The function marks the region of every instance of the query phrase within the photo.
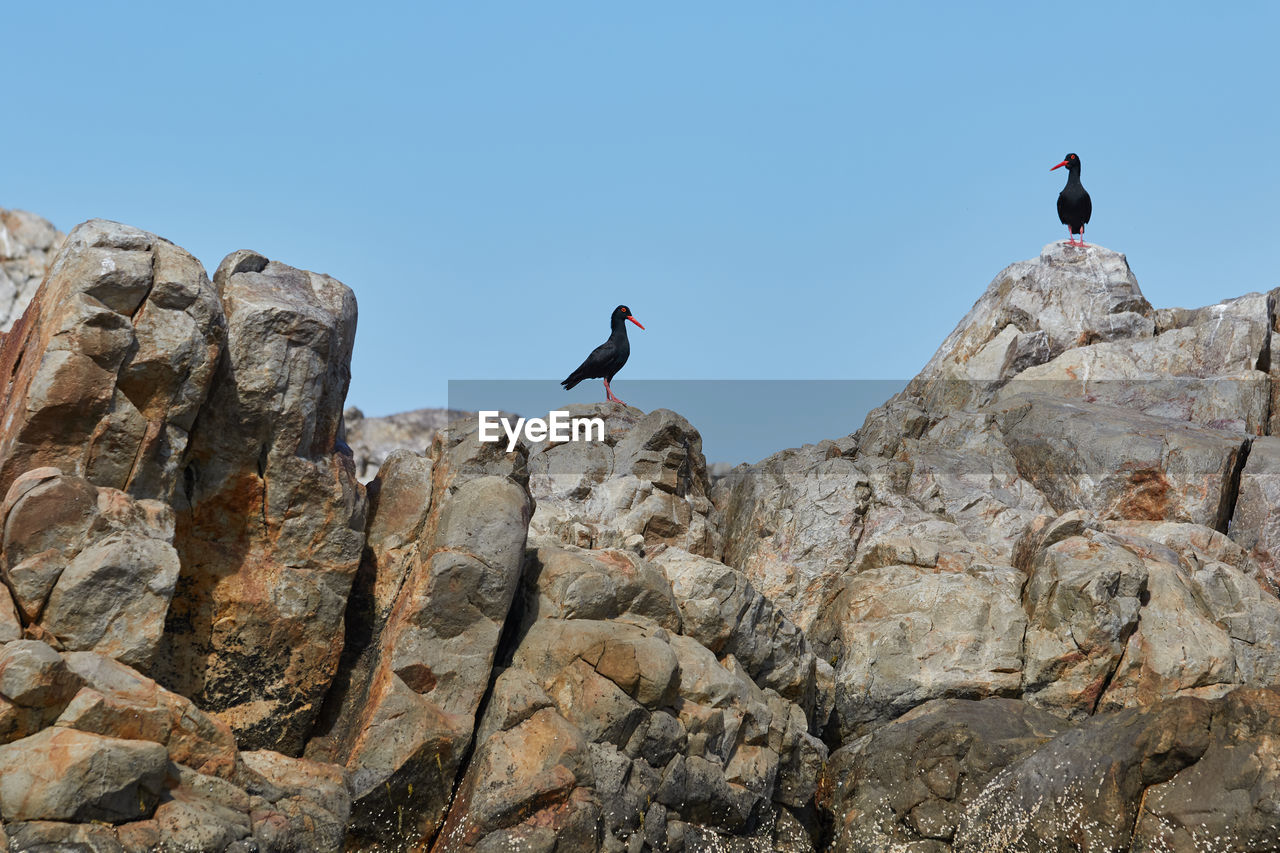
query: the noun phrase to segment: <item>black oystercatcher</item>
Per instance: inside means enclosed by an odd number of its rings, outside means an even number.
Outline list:
[[[1069,242],[1074,244],[1074,234],[1080,234],[1080,246],[1085,246],[1083,237],[1084,225],[1090,221],[1092,206],[1089,194],[1083,187],[1080,180],[1081,161],[1075,153],[1068,153],[1062,162],[1051,168],[1051,171],[1064,166],[1068,168],[1068,180],[1057,201],[1057,209],[1061,222],[1069,227]]]
[[[643,330],[644,326],[633,317],[629,308],[624,305],[620,305],[613,310],[610,318],[611,332],[609,339],[603,344],[599,346],[561,383],[567,391],[584,379],[603,378],[607,400],[627,405],[611,393],[610,382],[613,377],[627,362],[630,350],[625,321],[631,321]]]

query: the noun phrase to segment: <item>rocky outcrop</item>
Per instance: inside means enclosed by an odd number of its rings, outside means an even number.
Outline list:
[[[184,565],[155,669],[162,683],[218,713],[236,732],[242,747],[273,747],[297,755],[339,665],[344,611],[363,545],[366,501],[348,458],[335,449],[347,383],[357,313],[352,291],[329,277],[294,269],[251,252],[236,252],[223,261],[214,279],[225,322],[226,348],[211,379],[207,403],[199,408],[181,470],[181,488],[173,497],[176,519],[175,546]]]
[[[13,850],[865,850],[1270,849],[1278,846],[1271,805],[1280,795],[1280,612],[1273,474],[1275,294],[1251,294],[1197,310],[1151,308],[1121,254],[1058,244],[1000,274],[918,377],[852,435],[790,450],[710,480],[695,427],[673,412],[603,404],[570,407],[573,417],[604,420],[604,441],[488,444],[466,420],[382,458],[366,494],[348,447],[362,418],[342,413],[355,325],[355,297],[342,283],[243,251],[228,256],[212,279],[180,248],[133,228],[94,220],[67,236],[30,307],[0,343],[0,487],[0,839]]]
[[[25,310],[40,284],[65,236],[46,220],[26,211],[0,209],[0,331],[8,331]]]
[[[372,481],[388,457],[396,450],[407,450],[422,455],[428,452],[435,434],[445,428],[450,422],[465,418],[475,418],[476,413],[449,409],[425,408],[379,417],[368,417],[358,408],[351,406],[344,411],[345,442],[351,450],[358,479],[364,484]]]
[[[800,676],[780,672],[763,636],[752,649],[751,627],[770,628],[803,644],[794,627],[781,625],[743,578],[722,577],[716,586],[741,601],[757,603],[756,621],[742,626],[738,635],[717,625],[703,598],[696,633],[717,634],[722,658],[689,634],[681,634],[680,593],[648,562],[626,552],[566,550],[548,545],[538,549],[524,595],[526,617],[509,665],[498,678],[477,736],[477,751],[434,848],[439,851],[496,849],[619,849],[696,850],[742,842],[768,850],[811,850],[816,826],[806,828],[826,747],[809,732],[805,708],[758,682],[773,679],[812,701],[812,667]],[[681,558],[667,549],[665,567],[675,567]],[[728,644],[743,652],[747,665],[726,650]]]
[[[320,732],[307,748],[309,756],[345,765],[351,774],[354,813],[352,831],[367,843],[420,844],[434,836],[448,808],[454,780],[471,744],[477,712],[490,681],[492,665],[509,607],[519,582],[532,503],[528,494],[524,452],[505,454],[499,445],[479,442],[473,432],[436,437],[428,458],[402,451],[389,458],[374,485],[374,508],[368,547],[347,619],[347,675],[331,697]]]
[[[530,490],[538,506],[530,526],[530,539],[536,543],[565,544],[591,548],[621,548],[665,544],[706,556],[717,550],[718,533],[710,516],[709,483],[699,434],[684,418],[663,408],[646,414],[629,407],[600,404],[572,405],[565,409],[571,418],[601,418],[605,424],[605,441],[543,442],[532,445],[529,456]]]

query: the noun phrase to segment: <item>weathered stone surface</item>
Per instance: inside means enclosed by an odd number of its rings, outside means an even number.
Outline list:
[[[748,582],[744,574],[721,563],[674,548],[659,550],[653,561],[668,577],[681,613],[682,633],[693,638],[719,656],[733,655],[758,686],[771,688],[800,707],[818,730],[825,722],[825,712],[830,710],[832,676],[829,664],[817,658],[799,628]]]
[[[1240,474],[1238,496],[1228,530],[1230,537],[1248,551],[1272,589],[1280,589],[1280,436],[1267,435],[1254,439],[1250,446],[1248,457]]]
[[[1020,471],[1048,500],[1055,510],[1087,509],[1101,518],[1184,521],[1223,530],[1230,517],[1233,476],[1248,441],[1239,434],[1161,419],[1096,404],[1064,401],[1043,395],[1029,395],[1000,402],[996,419]]]
[[[200,408],[183,469],[183,488],[175,498],[177,550],[184,566],[154,670],[160,682],[214,712],[232,727],[244,747],[266,746],[297,754],[340,662],[342,617],[363,544],[366,499],[347,458],[335,449],[355,327],[356,307],[352,291],[330,277],[295,269],[243,250],[227,257],[214,277],[226,320],[226,351],[214,376],[207,404]]]
[[[335,853],[342,850],[351,811],[351,800],[345,770],[335,765],[293,758],[265,750],[243,753],[243,760],[250,770],[261,775],[280,791],[269,809],[254,809],[250,811],[253,833],[265,850],[323,851]]]
[[[115,823],[149,817],[157,805],[168,761],[164,747],[150,742],[106,737],[64,728],[52,728],[0,747],[0,815],[6,820],[100,820]]]
[[[526,621],[536,618],[644,620],[674,632],[680,631],[681,619],[670,581],[659,567],[630,552],[615,549],[587,550],[569,547],[543,546],[533,552],[527,571],[532,593],[526,607]]]
[[[948,699],[929,702],[833,753],[824,770],[823,795],[835,822],[831,850],[909,849],[909,845],[927,843],[950,844],[964,811],[1002,769],[1033,751],[1070,726],[1065,720],[1013,699],[964,700]]]
[[[463,418],[476,419],[476,413],[456,410],[428,408],[398,413],[382,417],[368,417],[359,409],[353,406],[344,410],[345,441],[352,451],[357,475],[361,482],[368,483],[376,477],[382,465],[396,450],[405,450],[422,457],[428,452],[435,434],[453,421]]]
[[[1257,850],[1280,849],[1280,825],[1276,821],[1275,804],[1280,788],[1280,695],[1271,690],[1241,690],[1214,704],[1208,746],[1196,763],[1173,776],[1169,781],[1149,787],[1141,801],[1133,836],[1133,849],[1184,851],[1207,850]]]
[[[498,445],[478,442],[474,429],[468,433],[436,437],[429,462],[398,455],[387,463],[374,487],[377,499],[369,550],[355,596],[359,609],[348,614],[349,674],[330,697],[318,731],[308,747],[307,757],[344,765],[350,771],[355,834],[367,843],[410,844],[433,838],[444,818],[460,763],[472,739],[477,710],[488,685],[499,637],[521,575],[527,526],[532,512],[522,451],[506,455]]]
[[[21,315],[36,292],[65,236],[46,220],[26,211],[0,209],[0,331],[7,331]]]
[[[707,519],[711,511],[710,487],[698,432],[681,416],[664,408],[645,414],[633,408],[604,403],[566,407],[572,418],[602,418],[605,423],[605,441],[543,442],[529,447],[530,489],[537,507],[530,525],[530,538],[536,545],[566,544],[590,548],[624,548],[643,545],[669,544],[698,554],[713,555],[717,546],[717,532]]]
[[[19,476],[10,487],[3,509],[3,556],[0,567],[25,620],[53,636],[63,649],[98,651],[145,670],[158,646],[180,568],[173,546],[173,514],[168,505],[156,500],[136,500],[114,488],[96,487],[82,477],[61,475],[55,468],[39,468]]]
[[[55,720],[76,694],[81,685],[81,678],[69,669],[58,653],[45,643],[35,640],[14,640],[0,647],[0,743],[27,737]]]
[[[1023,667],[1023,638],[1028,618],[1018,598],[1024,578],[1011,567],[975,565],[960,571],[901,565],[867,569],[850,577],[845,591],[833,609],[840,626],[841,652],[836,668],[836,712],[845,737],[864,730],[867,725],[890,719],[927,700],[946,697],[980,698],[1018,695]]]
[[[1129,849],[1144,789],[1167,781],[1203,756],[1210,743],[1211,704],[1202,700],[1178,697],[1146,711],[1130,710],[1096,716],[1061,734],[1031,754],[1006,766],[968,806],[956,829],[953,844],[956,851],[1036,849],[1048,851]]]
[[[123,664],[93,652],[68,652],[63,657],[69,670],[83,685],[61,712],[56,725],[114,737],[153,741],[166,747],[170,760],[209,776],[232,778],[237,774],[237,749],[235,739],[227,725],[201,711],[188,699],[164,689],[155,682]]]
[[[778,849],[812,850],[809,836],[787,809],[810,810],[826,748],[808,732],[805,711],[773,690],[760,688],[731,653],[721,660],[694,639],[671,633],[650,618],[635,619],[622,607],[607,620],[547,617],[547,613],[564,613],[564,599],[572,599],[573,583],[558,583],[569,573],[557,572],[550,582],[530,581],[541,612],[521,639],[508,669],[498,678],[477,739],[477,754],[435,847],[440,850],[488,850],[507,844],[540,849],[556,837],[569,838],[570,849],[702,849],[702,843],[736,850],[738,842],[769,846],[774,826],[783,825],[778,837],[800,835]]]
[[[983,402],[1000,383],[1027,368],[1048,361],[1073,348],[1099,342],[1151,338],[1155,330],[1154,311],[1140,291],[1124,255],[1100,247],[1072,248],[1060,242],[1045,246],[1038,259],[1012,264],[1000,273],[943,343],[909,388],[907,393],[927,399],[927,410],[948,411]]]
[[[783,451],[753,466],[736,468],[716,487],[715,497],[724,533],[723,562],[743,572],[752,585],[777,606],[803,630],[808,631],[838,587],[838,577],[853,564],[870,490],[868,479],[852,460],[842,457],[834,443]]]
[[[1044,549],[1034,561],[1024,594],[1028,616],[1025,644],[1026,665],[1022,675],[1022,691],[1034,704],[1063,712],[1092,713],[1111,678],[1129,639],[1136,628],[1142,606],[1148,598],[1148,568],[1140,558],[1106,535],[1086,530],[1085,535],[1069,537]]]
[[[0,366],[10,379],[0,398],[0,408],[12,415],[0,433],[0,490],[6,491],[19,473],[47,465],[138,497],[171,500],[180,482],[183,461],[196,413],[205,399],[222,346],[225,319],[217,295],[199,263],[187,253],[157,236],[116,223],[95,219],[74,229],[61,247],[35,302],[0,345]]]

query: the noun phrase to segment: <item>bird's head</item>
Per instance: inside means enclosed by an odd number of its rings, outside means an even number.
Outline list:
[[[644,326],[640,322],[636,320],[627,306],[623,305],[619,305],[613,312],[613,322],[620,323],[625,320],[629,320],[643,330]]]
[[[1061,167],[1066,166],[1070,172],[1080,169],[1080,158],[1074,153],[1068,153],[1063,161],[1051,168],[1051,171]]]

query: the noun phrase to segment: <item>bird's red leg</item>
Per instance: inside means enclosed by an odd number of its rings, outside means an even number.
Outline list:
[[[627,405],[626,403],[618,398],[613,394],[609,385],[608,380],[605,380],[606,394],[609,401],[615,402],[623,405]]]

